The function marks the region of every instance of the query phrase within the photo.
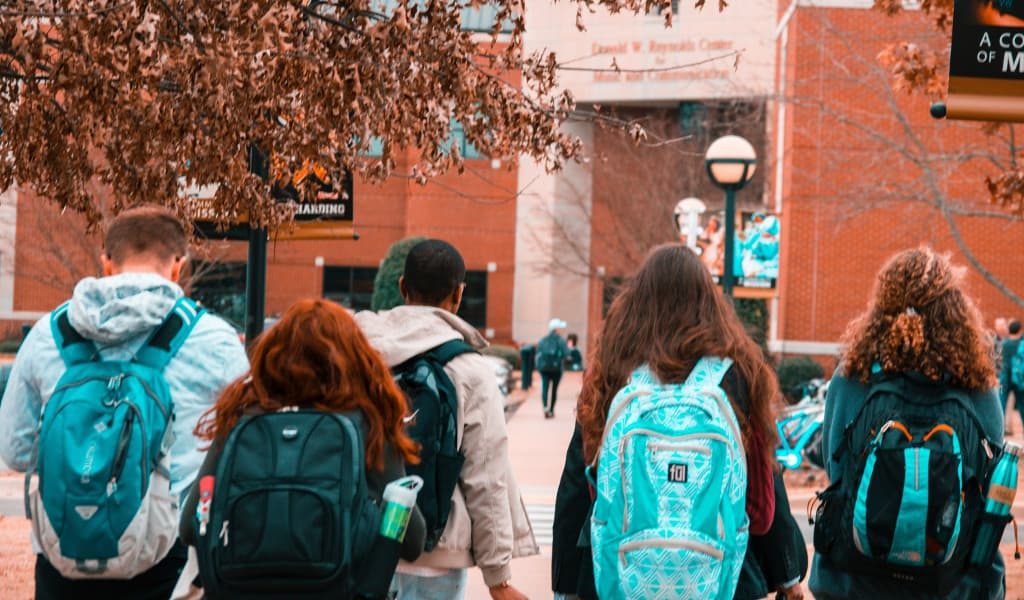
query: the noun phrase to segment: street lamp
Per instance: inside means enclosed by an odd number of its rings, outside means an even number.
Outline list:
[[[705,159],[708,175],[714,184],[725,191],[725,226],[724,255],[722,279],[723,294],[732,297],[734,281],[734,273],[733,269],[735,246],[735,192],[745,186],[753,176],[756,168],[756,153],[750,142],[740,136],[728,135],[717,139],[707,148]]]

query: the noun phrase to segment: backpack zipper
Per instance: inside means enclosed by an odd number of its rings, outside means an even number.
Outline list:
[[[229,546],[229,521],[225,520],[222,524],[221,530],[218,536],[222,541],[223,548]]]
[[[132,405],[123,424],[118,440],[110,479],[107,486],[107,496],[110,497],[117,491],[117,484],[123,472],[127,456],[127,451],[130,441],[132,426],[137,409]]]
[[[626,553],[647,548],[658,548],[669,549],[690,550],[701,553],[719,560],[724,560],[724,552],[709,544],[699,542],[684,538],[682,539],[655,539],[641,540],[629,542],[620,545],[618,550],[620,559],[624,567],[626,564]]]

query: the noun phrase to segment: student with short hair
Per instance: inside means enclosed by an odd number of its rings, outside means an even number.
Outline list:
[[[479,566],[492,598],[499,600],[518,600],[525,597],[512,586],[511,559],[539,553],[512,470],[508,450],[508,437],[504,415],[504,401],[496,383],[491,364],[476,352],[488,345],[478,331],[456,315],[465,285],[465,264],[459,252],[449,243],[431,238],[411,248],[399,286],[406,304],[380,313],[360,312],[355,319],[392,370],[440,349],[451,348],[452,341],[461,346],[437,361],[444,365],[440,374],[453,386],[457,396],[457,445],[464,460],[450,502],[442,502],[451,509],[438,540],[428,539],[428,550],[414,563],[400,563],[394,584],[399,600],[460,600],[465,594],[468,567]]]
[[[32,508],[36,598],[169,598],[186,561],[186,547],[176,540],[177,506],[201,465],[204,453],[192,432],[200,415],[211,406],[221,390],[248,368],[245,352],[233,328],[186,299],[178,282],[187,260],[188,241],[182,224],[171,211],[151,205],[126,210],[110,222],[105,234],[102,277],[80,280],[70,301],[34,325],[19,351],[0,408],[0,458],[16,471],[33,471]],[[131,533],[129,521],[141,506],[150,516],[144,531]],[[82,373],[80,381],[64,381],[65,374]],[[132,558],[119,554],[134,543]],[[149,540],[140,545],[128,538],[134,535]],[[62,519],[62,529],[52,527],[53,519]],[[51,397],[60,405],[49,411]]]

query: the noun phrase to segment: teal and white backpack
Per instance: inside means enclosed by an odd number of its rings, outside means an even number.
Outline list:
[[[189,299],[181,299],[131,361],[106,361],[100,357],[94,344],[70,327],[67,303],[51,314],[51,330],[67,368],[43,410],[38,439],[36,467],[26,477],[28,512],[44,556],[65,578],[129,579],[151,568],[165,557],[177,538],[178,500],[170,493],[169,452],[172,441],[173,403],[163,371],[204,311]]]
[[[631,599],[728,600],[733,597],[747,546],[749,522],[745,510],[747,480],[746,461],[738,423],[730,403],[719,384],[732,363],[729,359],[701,358],[683,385],[661,385],[647,366],[638,369],[612,402],[597,462],[596,500],[591,527],[596,587],[601,600]]]

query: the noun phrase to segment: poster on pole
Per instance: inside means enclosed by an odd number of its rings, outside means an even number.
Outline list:
[[[1024,121],[1024,0],[955,0],[954,9],[946,117],[954,119],[997,121]]]
[[[290,178],[274,182],[271,188],[271,196],[279,202],[293,202],[297,205],[293,223],[272,233],[272,238],[279,241],[292,240],[322,240],[355,239],[354,222],[353,180],[350,172],[346,171],[340,181],[333,181],[322,167],[315,165],[301,169]],[[225,239],[248,239],[247,220],[244,216],[233,226],[224,231],[217,231],[209,202],[215,195],[218,186],[190,187],[185,193],[193,201],[193,214],[197,228],[207,237],[219,237]],[[317,190],[315,198],[302,198],[299,188],[311,185]]]
[[[737,217],[733,270],[736,288],[771,290],[776,289],[779,273],[780,221],[777,216],[760,212],[741,212]],[[700,228],[694,232],[685,227],[680,228],[681,241],[686,242],[686,236],[697,239],[695,251],[718,283],[724,272],[724,250],[725,238],[724,217],[721,211],[703,213]]]

